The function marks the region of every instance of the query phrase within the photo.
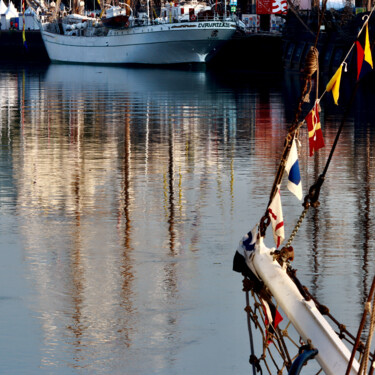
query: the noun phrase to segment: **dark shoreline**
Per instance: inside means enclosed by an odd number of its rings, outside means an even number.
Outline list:
[[[23,44],[22,31],[14,30],[0,31],[0,45],[2,53],[1,52],[0,62],[19,62],[21,63],[26,62],[45,63],[49,63],[49,59],[41,37],[40,31],[38,30],[26,31],[25,38],[26,36],[26,48]]]

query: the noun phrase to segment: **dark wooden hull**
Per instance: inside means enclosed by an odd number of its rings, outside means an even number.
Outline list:
[[[119,29],[128,27],[129,25],[128,21],[129,17],[130,16],[121,15],[117,15],[119,16],[116,16],[108,18],[102,18],[102,22],[105,27],[113,29]]]

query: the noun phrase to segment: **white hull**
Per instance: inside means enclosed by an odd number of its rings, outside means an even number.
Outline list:
[[[258,275],[269,289],[277,302],[304,341],[311,340],[312,346],[318,349],[318,353],[315,358],[319,363],[326,375],[332,375],[345,374],[351,353],[316,307],[313,301],[306,301],[302,296],[294,283],[276,260],[275,262],[270,254],[270,250],[264,246],[262,238],[256,246],[252,263]],[[359,364],[355,359],[350,375],[358,374]]]
[[[151,25],[118,30],[110,30],[106,36],[70,36],[50,32],[42,28],[41,33],[48,54],[51,61],[70,63],[101,64],[169,64],[192,63],[206,63],[226,41],[230,39],[236,30],[235,22],[206,21],[197,22]]]

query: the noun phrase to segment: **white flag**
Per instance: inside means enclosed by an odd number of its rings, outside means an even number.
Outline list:
[[[277,188],[277,191],[268,209],[270,217],[273,230],[273,234],[275,243],[277,249],[283,241],[285,237],[284,236],[284,226],[282,208],[281,203],[280,188],[280,184]]]
[[[297,148],[295,139],[293,139],[286,164],[285,166],[285,170],[288,175],[288,183],[287,187],[301,201],[303,196],[302,190],[302,186],[300,172],[299,168]]]

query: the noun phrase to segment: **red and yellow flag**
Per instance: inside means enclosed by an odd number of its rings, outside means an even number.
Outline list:
[[[368,22],[365,28],[361,33],[358,38],[356,42],[357,52],[357,80],[363,77],[367,73],[373,69],[373,64],[372,55],[370,47],[368,27]]]
[[[323,138],[319,114],[319,108],[318,101],[316,101],[313,108],[306,117],[305,120],[307,124],[308,130],[309,140],[310,156],[314,156],[314,152],[325,146]]]

